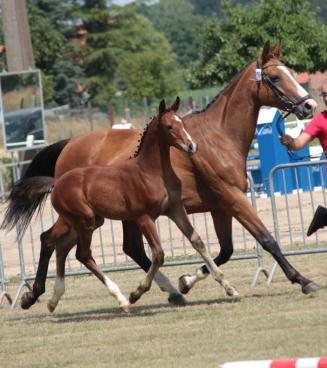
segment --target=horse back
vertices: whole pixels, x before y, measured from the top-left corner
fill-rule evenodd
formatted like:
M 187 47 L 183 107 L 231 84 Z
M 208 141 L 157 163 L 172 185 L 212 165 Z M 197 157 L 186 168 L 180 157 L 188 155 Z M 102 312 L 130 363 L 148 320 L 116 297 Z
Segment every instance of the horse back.
M 70 140 L 61 153 L 57 161 L 55 172 L 55 177 L 59 177 L 66 172 L 76 168 L 94 165 L 111 165 L 126 160 L 133 155 L 137 147 L 140 131 L 136 130 L 120 130 L 102 130 L 90 132 Z

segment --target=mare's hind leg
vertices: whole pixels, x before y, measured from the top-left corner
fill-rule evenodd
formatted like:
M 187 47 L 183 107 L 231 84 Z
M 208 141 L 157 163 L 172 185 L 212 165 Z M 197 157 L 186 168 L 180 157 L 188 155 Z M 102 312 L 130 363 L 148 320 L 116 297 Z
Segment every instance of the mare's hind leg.
M 115 283 L 100 270 L 93 257 L 92 258 L 91 245 L 92 235 L 95 229 L 101 226 L 104 222 L 103 218 L 96 218 L 96 222 L 95 227 L 87 230 L 83 229 L 79 230 L 79 239 L 77 245 L 76 258 L 88 268 L 108 289 L 110 294 L 118 301 L 120 307 L 124 312 L 128 312 L 130 308 L 130 304 L 126 298 L 121 292 L 117 284 Z
M 213 221 L 215 229 L 219 242 L 221 249 L 219 255 L 213 260 L 218 267 L 225 263 L 229 260 L 233 253 L 232 228 L 232 216 L 228 214 L 218 211 L 212 211 L 211 214 Z M 179 279 L 179 289 L 183 294 L 187 294 L 191 289 L 197 282 L 205 279 L 210 273 L 208 268 L 205 264 L 199 268 L 192 274 L 186 274 L 182 275 Z
M 136 222 L 132 221 L 123 221 L 123 251 L 130 257 L 147 273 L 151 265 L 151 261 L 147 256 L 144 249 L 144 245 L 141 231 Z M 179 293 L 177 289 L 173 286 L 168 278 L 162 273 L 159 271 L 154 275 L 154 280 L 158 285 L 162 291 L 169 293 L 168 301 L 174 305 L 184 306 L 186 302 L 182 294 Z
M 233 199 L 231 201 L 231 209 L 235 218 L 247 229 L 262 246 L 264 250 L 270 253 L 282 269 L 288 279 L 293 283 L 298 283 L 301 287 L 303 293 L 307 294 L 315 291 L 319 289 L 319 286 L 310 280 L 301 275 L 289 262 L 282 253 L 279 245 L 264 225 L 245 196 L 243 192 L 236 190 L 232 192 Z
M 144 280 L 142 280 L 138 287 L 135 291 L 130 294 L 129 300 L 132 304 L 136 302 L 144 293 L 150 289 L 154 277 L 158 270 L 162 265 L 164 261 L 164 254 L 154 222 L 149 216 L 145 215 L 136 220 L 142 232 L 146 238 L 151 248 L 152 256 L 152 263 L 148 271 Z
M 55 248 L 55 244 L 52 239 L 51 235 L 54 227 L 62 227 L 62 232 L 64 233 L 66 226 L 63 221 L 59 218 L 56 223 L 48 230 L 42 233 L 40 237 L 41 245 L 38 266 L 36 276 L 33 285 L 32 291 L 25 292 L 22 296 L 21 301 L 21 306 L 24 310 L 30 308 L 45 291 L 45 286 L 49 263 L 51 257 L 53 253 Z
M 203 242 L 200 237 L 196 232 L 190 222 L 185 211 L 184 207 L 177 203 L 176 205 L 169 215 L 183 233 L 189 240 L 194 248 L 201 256 L 205 262 L 213 278 L 224 287 L 226 294 L 230 296 L 238 296 L 238 293 L 230 284 L 224 277 L 222 272 L 215 263 L 209 254 L 207 248 Z

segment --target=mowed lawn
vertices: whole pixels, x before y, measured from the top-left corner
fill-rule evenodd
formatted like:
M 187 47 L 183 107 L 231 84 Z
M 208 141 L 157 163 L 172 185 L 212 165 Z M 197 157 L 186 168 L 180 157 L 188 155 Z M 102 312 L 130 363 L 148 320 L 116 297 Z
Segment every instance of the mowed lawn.
M 46 295 L 27 312 L 17 307 L 13 312 L 5 302 L 0 308 L 0 367 L 113 367 L 117 368 L 178 367 L 216 367 L 226 361 L 250 359 L 266 359 L 286 357 L 306 357 L 327 355 L 327 288 L 323 289 L 311 296 L 302 295 L 299 287 L 288 282 L 279 268 L 271 286 L 266 288 L 262 274 L 259 285 L 254 289 L 250 286 L 256 267 L 256 261 L 232 261 L 223 267 L 225 275 L 242 295 L 237 301 L 224 296 L 223 289 L 209 277 L 197 286 L 187 295 L 188 305 L 184 307 L 173 307 L 168 304 L 167 297 L 156 285 L 137 303 L 129 314 L 121 313 L 114 300 L 94 276 L 70 277 L 66 278 L 66 293 L 54 314 L 47 313 L 46 302 L 52 292 L 53 280 L 48 281 Z M 327 254 L 288 258 L 304 274 L 322 285 L 327 286 Z M 119 284 L 126 296 L 136 287 L 143 274 L 140 270 L 110 273 L 110 277 Z M 194 269 L 195 265 L 163 268 L 164 272 L 176 283 L 179 275 Z M 266 266 L 271 266 L 271 259 L 267 257 Z M 14 287 L 9 290 L 14 294 Z

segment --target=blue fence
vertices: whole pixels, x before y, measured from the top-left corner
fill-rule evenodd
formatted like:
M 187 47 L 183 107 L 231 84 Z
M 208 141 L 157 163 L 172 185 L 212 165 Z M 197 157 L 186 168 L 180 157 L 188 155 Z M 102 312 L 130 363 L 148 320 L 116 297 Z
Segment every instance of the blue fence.
M 280 116 L 278 110 L 272 109 L 273 114 L 267 114 L 258 123 L 255 134 L 255 138 L 250 148 L 250 152 L 248 156 L 247 167 L 248 173 L 253 179 L 255 191 L 263 192 L 270 196 L 269 175 L 272 168 L 280 164 L 286 164 L 298 162 L 298 158 L 310 156 L 309 147 L 307 146 L 293 155 L 289 155 L 286 148 L 280 142 L 278 138 L 277 122 Z M 277 173 L 274 177 L 274 191 L 279 192 L 283 194 L 287 193 L 291 193 L 295 190 L 301 189 L 304 191 L 308 191 L 315 187 L 325 186 L 327 182 L 327 177 L 325 168 L 320 165 L 315 166 L 310 166 L 310 170 L 301 166 L 292 171 L 282 172 Z M 280 125 L 282 132 L 285 133 L 285 122 L 283 119 Z M 300 162 L 311 161 L 308 157 Z

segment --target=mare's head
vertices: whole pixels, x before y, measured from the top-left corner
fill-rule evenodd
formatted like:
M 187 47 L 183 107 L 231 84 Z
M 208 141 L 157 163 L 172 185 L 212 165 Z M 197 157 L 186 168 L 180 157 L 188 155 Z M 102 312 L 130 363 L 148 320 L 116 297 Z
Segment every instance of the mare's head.
M 257 63 L 257 73 L 258 93 L 261 104 L 265 105 L 274 106 L 284 111 L 291 112 L 295 114 L 299 119 L 303 119 L 312 116 L 317 104 L 310 96 L 307 92 L 295 79 L 292 73 L 280 60 L 281 44 L 278 44 L 275 48 L 271 48 L 270 42 L 265 43 L 260 60 Z M 261 70 L 261 78 L 260 75 L 260 68 Z
M 176 147 L 180 150 L 184 151 L 190 155 L 194 154 L 197 150 L 197 144 L 193 140 L 189 133 L 186 130 L 184 124 L 183 119 L 178 116 L 177 113 L 180 101 L 178 96 L 175 101 L 171 107 L 167 108 L 164 100 L 161 101 L 159 107 L 159 122 L 163 128 L 162 130 L 169 145 Z

